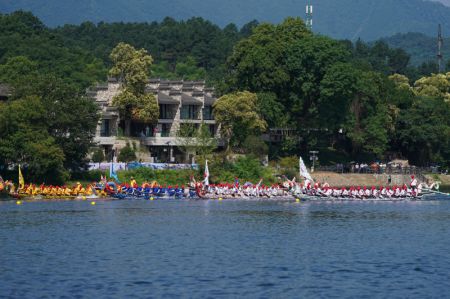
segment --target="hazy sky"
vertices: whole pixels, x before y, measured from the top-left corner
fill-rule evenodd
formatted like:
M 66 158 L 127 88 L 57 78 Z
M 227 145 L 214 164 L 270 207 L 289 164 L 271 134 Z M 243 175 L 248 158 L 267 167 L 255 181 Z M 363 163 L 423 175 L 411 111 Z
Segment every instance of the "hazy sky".
M 434 0 L 440 2 L 449 6 L 450 6 L 450 0 Z

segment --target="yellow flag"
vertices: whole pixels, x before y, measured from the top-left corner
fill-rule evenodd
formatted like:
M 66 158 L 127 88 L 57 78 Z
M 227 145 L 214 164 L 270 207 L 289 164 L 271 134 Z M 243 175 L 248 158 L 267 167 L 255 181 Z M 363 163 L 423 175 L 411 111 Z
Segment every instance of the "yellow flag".
M 19 189 L 23 189 L 24 187 L 24 179 L 22 174 L 20 164 L 19 167 Z

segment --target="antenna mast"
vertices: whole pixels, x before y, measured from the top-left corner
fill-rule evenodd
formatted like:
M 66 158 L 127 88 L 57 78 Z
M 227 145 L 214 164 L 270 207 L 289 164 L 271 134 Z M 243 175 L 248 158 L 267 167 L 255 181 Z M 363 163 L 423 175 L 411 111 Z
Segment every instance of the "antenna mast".
M 442 55 L 443 40 L 442 33 L 441 24 L 439 24 L 438 31 L 438 52 L 437 56 L 438 62 L 438 73 L 442 73 L 443 71 L 443 53 Z
M 306 9 L 306 25 L 308 29 L 312 31 L 313 23 L 313 9 L 312 0 L 307 0 Z

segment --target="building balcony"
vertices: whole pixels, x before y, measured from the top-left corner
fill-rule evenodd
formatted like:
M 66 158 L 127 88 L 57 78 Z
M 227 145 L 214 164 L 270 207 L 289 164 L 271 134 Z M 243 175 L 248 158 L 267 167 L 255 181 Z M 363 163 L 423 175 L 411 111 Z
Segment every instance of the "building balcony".
M 135 140 L 146 146 L 182 146 L 188 143 L 184 140 L 188 138 L 162 136 L 166 134 L 161 133 L 161 137 L 146 137 L 136 138 L 124 137 L 123 139 L 119 139 L 115 136 L 111 137 L 95 137 L 94 142 L 101 146 L 113 146 L 120 140 Z M 218 139 L 219 146 L 224 146 L 224 142 L 222 139 Z
M 100 145 L 114 145 L 116 140 L 116 137 L 114 136 L 106 137 L 102 137 L 96 136 L 94 139 L 94 143 L 96 143 Z
M 158 123 L 161 124 L 170 124 L 174 122 L 174 119 L 158 119 Z

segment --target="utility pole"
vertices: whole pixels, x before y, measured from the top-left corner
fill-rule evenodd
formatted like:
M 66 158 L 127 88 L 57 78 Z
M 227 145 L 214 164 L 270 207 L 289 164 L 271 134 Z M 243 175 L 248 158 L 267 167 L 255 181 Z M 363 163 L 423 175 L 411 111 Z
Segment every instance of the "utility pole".
M 307 0 L 306 9 L 306 25 L 308 29 L 312 31 L 313 23 L 313 9 L 312 0 Z
M 311 174 L 312 173 L 314 172 L 315 164 L 315 163 L 318 159 L 317 154 L 318 156 L 319 151 L 310 151 L 309 153 L 311 154 L 310 159 L 311 160 L 312 160 Z
M 443 71 L 443 53 L 442 55 L 443 40 L 442 33 L 441 24 L 439 24 L 438 31 L 438 52 L 437 56 L 438 62 L 438 73 L 442 73 Z

